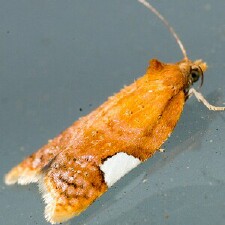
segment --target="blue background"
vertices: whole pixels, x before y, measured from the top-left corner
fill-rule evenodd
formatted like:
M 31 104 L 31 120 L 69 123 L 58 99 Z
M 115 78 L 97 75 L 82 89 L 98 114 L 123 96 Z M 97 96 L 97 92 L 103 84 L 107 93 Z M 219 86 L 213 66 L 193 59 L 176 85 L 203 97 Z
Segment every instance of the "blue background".
M 80 117 L 88 113 L 102 103 L 111 95 L 132 82 L 144 73 L 150 59 L 155 58 L 167 62 L 175 62 L 182 59 L 182 55 L 176 43 L 160 21 L 150 12 L 136 1 L 126 0 L 116 0 L 112 1 L 98 0 L 94 1 L 88 0 L 37 0 L 0 0 L 0 167 L 0 224 L 9 225 L 48 225 L 43 216 L 44 205 L 36 185 L 22 186 L 5 186 L 3 179 L 5 173 L 29 154 L 33 152 Z M 225 138 L 225 113 L 211 112 L 192 98 L 187 103 L 181 118 L 173 134 L 164 146 L 167 152 L 158 154 L 132 171 L 115 185 L 80 216 L 64 224 L 75 225 L 155 224 L 180 225 L 198 224 L 199 225 L 224 224 L 225 216 Z M 225 101 L 225 12 L 225 1 L 202 0 L 196 1 L 163 0 L 151 2 L 168 20 L 176 30 L 186 47 L 190 59 L 203 58 L 210 67 L 205 74 L 205 82 L 201 91 L 211 103 L 222 105 Z

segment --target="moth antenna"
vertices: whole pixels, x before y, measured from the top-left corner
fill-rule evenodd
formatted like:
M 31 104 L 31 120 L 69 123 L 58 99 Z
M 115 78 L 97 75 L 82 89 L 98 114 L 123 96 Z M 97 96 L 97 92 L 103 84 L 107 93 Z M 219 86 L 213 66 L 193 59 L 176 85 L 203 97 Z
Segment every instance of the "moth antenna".
M 185 60 L 188 60 L 188 55 L 187 57 L 186 48 L 185 50 L 184 46 L 179 37 L 173 28 L 165 18 L 161 15 L 157 9 L 153 7 L 150 3 L 145 0 L 136 0 L 138 1 L 151 11 L 161 20 L 168 29 L 169 31 L 175 39 L 180 48 Z

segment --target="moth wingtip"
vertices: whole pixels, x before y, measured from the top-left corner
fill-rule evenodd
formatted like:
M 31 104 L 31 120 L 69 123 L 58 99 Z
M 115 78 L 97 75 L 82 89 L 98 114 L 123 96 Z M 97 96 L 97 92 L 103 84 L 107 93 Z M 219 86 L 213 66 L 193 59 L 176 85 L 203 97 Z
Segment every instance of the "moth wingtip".
M 49 202 L 46 206 L 45 209 L 44 216 L 46 220 L 52 224 L 56 224 L 57 223 L 53 218 L 54 213 L 55 209 L 54 203 L 53 202 Z
M 56 223 L 53 219 L 52 221 L 53 214 L 55 210 L 55 206 L 56 204 L 52 195 L 50 191 L 49 192 L 45 183 L 44 178 L 45 174 L 42 174 L 38 182 L 39 191 L 41 194 L 42 198 L 44 201 L 46 205 L 45 208 L 44 216 L 46 220 L 52 224 L 56 224 Z
M 42 175 L 38 182 L 39 189 L 42 195 L 42 197 L 46 205 L 45 207 L 44 216 L 47 221 L 52 224 L 58 224 L 62 222 L 64 222 L 77 215 L 77 214 L 72 211 L 68 210 L 65 209 L 67 209 L 66 205 L 62 206 L 59 204 L 58 199 L 58 194 L 56 190 L 54 190 L 54 189 L 50 182 L 46 179 L 45 174 L 42 174 Z
M 5 176 L 4 179 L 5 184 L 8 185 L 12 185 L 16 183 L 17 183 L 21 173 L 20 169 L 17 167 L 12 168 Z
M 10 173 L 7 173 L 4 177 L 4 183 L 7 185 L 12 185 L 16 183 L 17 181 L 17 179 L 13 178 Z
M 26 168 L 26 169 L 19 166 L 12 168 L 5 176 L 4 179 L 5 184 L 8 185 L 12 185 L 17 183 L 21 185 L 26 185 L 30 183 L 36 183 L 39 179 L 40 174 L 36 171 L 32 171 Z
M 66 210 L 67 207 L 64 206 L 64 207 L 57 203 L 57 199 L 53 198 L 50 193 L 46 194 L 45 194 L 44 198 L 46 203 L 44 215 L 45 219 L 52 224 L 58 224 L 66 221 L 70 219 L 75 216 L 80 215 L 74 212 L 70 210 Z

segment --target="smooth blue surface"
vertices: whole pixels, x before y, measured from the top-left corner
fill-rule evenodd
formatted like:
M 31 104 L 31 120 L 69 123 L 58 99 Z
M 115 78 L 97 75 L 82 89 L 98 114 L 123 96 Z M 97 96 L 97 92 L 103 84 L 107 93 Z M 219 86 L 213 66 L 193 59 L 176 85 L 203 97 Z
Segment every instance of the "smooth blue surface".
M 144 73 L 150 58 L 157 58 L 166 62 L 178 61 L 182 59 L 182 54 L 169 33 L 155 16 L 136 1 L 124 0 L 104 1 L 78 0 L 74 1 L 68 0 L 21 0 L 0 0 L 0 147 L 0 178 L 0 224 L 13 225 L 48 224 L 43 217 L 44 205 L 36 185 L 22 186 L 4 186 L 3 175 L 26 156 L 40 147 L 81 116 L 86 114 L 99 105 L 111 95 Z M 196 224 L 201 225 L 224 224 L 225 218 L 225 138 L 225 113 L 210 112 L 193 98 L 187 102 L 183 115 L 173 134 L 164 146 L 167 152 L 158 154 L 128 174 L 80 216 L 64 224 L 109 225 L 152 224 L 183 225 Z M 151 1 L 174 27 L 184 43 L 191 59 L 203 58 L 210 66 L 205 76 L 205 82 L 201 91 L 211 103 L 222 105 L 225 101 L 225 13 L 225 2 L 221 0 L 180 1 L 176 0 L 166 1 Z

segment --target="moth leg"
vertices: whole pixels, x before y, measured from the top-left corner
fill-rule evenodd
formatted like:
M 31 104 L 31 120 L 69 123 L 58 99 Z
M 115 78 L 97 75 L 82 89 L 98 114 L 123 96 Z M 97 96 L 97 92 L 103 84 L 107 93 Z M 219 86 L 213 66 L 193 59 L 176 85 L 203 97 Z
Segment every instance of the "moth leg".
M 198 101 L 203 103 L 209 110 L 216 111 L 224 111 L 225 109 L 225 107 L 218 107 L 210 104 L 204 97 L 201 93 L 196 91 L 194 88 L 190 88 L 190 89 L 188 93 L 189 96 L 192 96 L 194 94 Z

